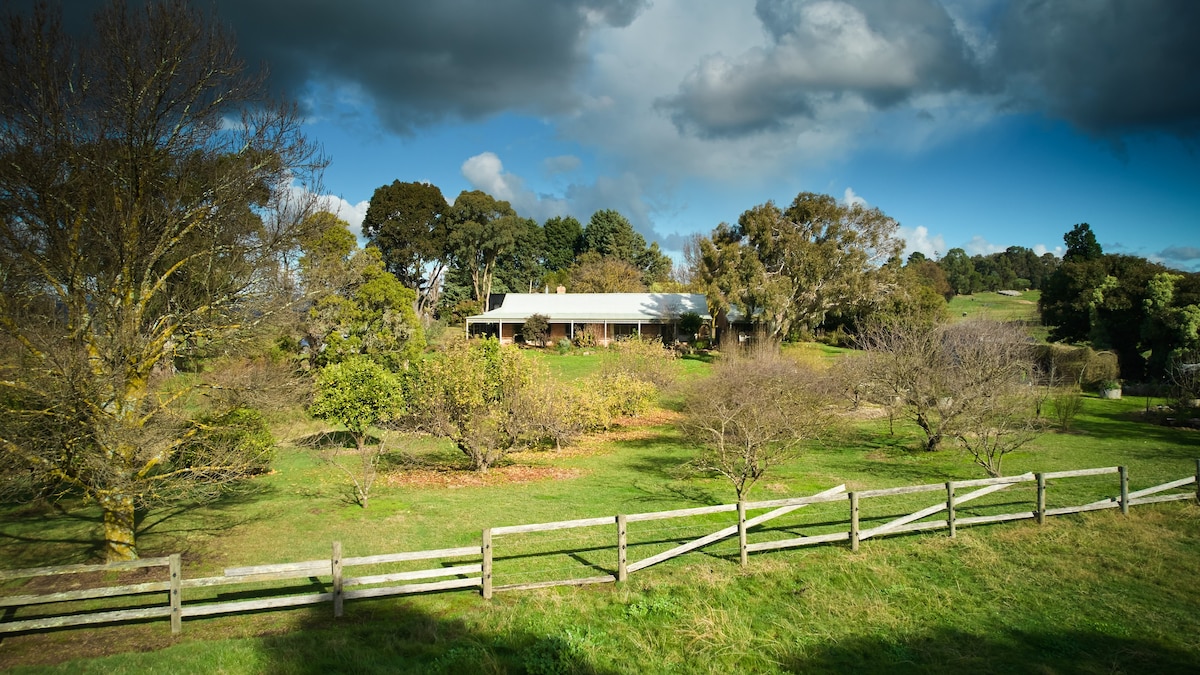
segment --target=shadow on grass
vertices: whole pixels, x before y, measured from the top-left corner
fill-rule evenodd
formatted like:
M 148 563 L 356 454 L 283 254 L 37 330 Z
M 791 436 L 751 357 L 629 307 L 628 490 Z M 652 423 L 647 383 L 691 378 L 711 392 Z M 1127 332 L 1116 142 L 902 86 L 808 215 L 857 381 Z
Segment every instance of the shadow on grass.
M 469 673 L 578 673 L 584 675 L 605 675 L 609 672 L 595 667 L 585 649 L 569 630 L 561 634 L 541 635 L 520 631 L 497 631 L 474 628 L 462 620 L 442 618 L 423 611 L 408 601 L 383 600 L 363 603 L 347 603 L 345 616 L 338 619 L 313 611 L 301 623 L 300 629 L 284 635 L 265 638 L 259 644 L 265 667 L 260 671 L 272 675 L 345 672 L 362 673 L 418 673 L 431 675 Z
M 80 563 L 102 563 L 105 553 L 101 510 L 77 499 L 56 502 L 36 502 L 4 514 L 0 521 L 0 557 L 6 561 L 5 568 Z M 235 489 L 203 501 L 186 501 L 137 512 L 135 529 L 139 552 L 144 556 L 173 553 L 188 553 L 195 535 L 217 536 L 235 527 L 265 519 L 265 515 L 247 515 L 244 506 L 265 498 L 274 488 L 253 482 L 248 482 Z M 34 532 L 24 525 L 29 522 L 38 522 L 38 528 Z
M 357 448 L 357 443 L 352 433 L 342 430 L 324 431 L 302 437 L 292 442 L 297 446 L 304 448 L 327 448 L 331 447 L 346 448 Z M 377 436 L 369 434 L 364 441 L 369 446 L 378 444 L 381 439 Z
M 1151 640 L 1123 638 L 1100 632 L 1074 631 L 1031 632 L 1012 630 L 980 635 L 948 629 L 903 639 L 869 636 L 822 645 L 807 653 L 786 658 L 782 664 L 789 672 L 804 673 L 825 672 L 882 673 L 937 673 L 950 672 L 973 673 L 1200 673 L 1200 656 Z

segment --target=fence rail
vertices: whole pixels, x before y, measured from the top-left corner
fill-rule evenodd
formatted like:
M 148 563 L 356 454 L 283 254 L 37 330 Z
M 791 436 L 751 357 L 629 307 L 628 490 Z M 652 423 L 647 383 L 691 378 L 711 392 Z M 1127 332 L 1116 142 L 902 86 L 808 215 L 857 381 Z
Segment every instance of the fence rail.
M 182 632 L 182 619 L 332 603 L 335 617 L 343 615 L 344 601 L 474 588 L 487 600 L 496 592 L 627 581 L 629 574 L 736 537 L 739 561 L 746 566 L 748 554 L 836 542 L 848 542 L 852 551 L 869 538 L 944 529 L 954 538 L 959 527 L 1031 519 L 1044 524 L 1046 517 L 1118 508 L 1125 514 L 1130 506 L 1185 500 L 1200 500 L 1200 459 L 1196 462 L 1196 474 L 1130 492 L 1126 467 L 1107 467 L 847 492 L 844 484 L 809 496 L 553 522 L 495 527 L 483 530 L 478 545 L 344 558 L 340 542 L 333 542 L 329 559 L 226 568 L 221 575 L 184 579 L 180 554 L 104 565 L 66 565 L 0 571 L 0 582 L 78 574 L 116 573 L 165 567 L 165 580 L 99 586 L 85 589 L 0 596 L 0 608 L 6 608 L 6 620 L 0 620 L 0 634 L 39 631 L 84 625 L 170 618 L 172 633 Z M 606 574 L 493 585 L 496 561 L 526 556 L 497 556 L 496 542 L 538 533 L 615 527 L 608 544 L 531 555 L 567 554 L 581 560 L 581 552 L 614 549 L 616 558 Z M 639 547 L 668 544 L 668 548 L 630 562 L 629 557 L 631 524 L 706 517 L 736 512 L 736 521 L 699 536 L 669 535 L 658 541 L 642 542 Z M 760 535 L 770 530 L 761 526 L 810 506 L 835 504 L 849 502 L 843 518 L 820 526 L 846 525 L 834 531 L 750 543 L 751 530 Z M 1048 481 L 1114 475 L 1118 476 L 1117 494 L 1076 506 L 1047 508 Z M 968 502 L 1030 482 L 1036 485 L 1032 509 L 960 517 L 959 512 Z M 939 492 L 945 497 L 923 508 L 903 514 L 875 515 L 873 521 L 887 520 L 864 529 L 860 505 L 865 500 Z M 183 592 L 239 586 L 238 594 L 258 593 L 267 597 L 238 600 L 194 596 L 186 603 Z M 380 567 L 418 561 L 438 561 L 443 566 L 347 576 L 347 568 Z M 295 593 L 296 587 L 250 588 L 246 586 L 292 581 L 305 579 L 309 588 L 320 587 L 319 592 Z M 117 598 L 143 606 L 115 608 L 70 607 L 69 603 L 96 603 Z M 44 616 L 14 618 L 19 609 L 68 605 Z M 1161 494 L 1195 484 L 1193 492 Z M 165 602 L 146 599 L 165 592 Z M 750 511 L 764 512 L 748 518 Z

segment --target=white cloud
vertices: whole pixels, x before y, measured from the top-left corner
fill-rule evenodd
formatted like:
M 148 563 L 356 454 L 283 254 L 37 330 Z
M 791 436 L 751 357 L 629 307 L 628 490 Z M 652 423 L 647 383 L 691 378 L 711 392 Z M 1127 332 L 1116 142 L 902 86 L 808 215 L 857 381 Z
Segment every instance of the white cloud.
M 317 198 L 317 208 L 332 213 L 349 224 L 351 230 L 357 238 L 362 239 L 362 223 L 370 203 L 366 200 L 353 204 L 339 196 L 331 195 L 322 195 Z
M 914 228 L 909 228 L 901 226 L 898 233 L 905 241 L 906 245 L 904 253 L 905 257 L 918 250 L 929 258 L 935 259 L 945 254 L 948 249 L 942 235 L 931 235 L 925 226 L 918 226 Z
M 965 251 L 970 255 L 991 255 L 989 254 L 1005 251 L 1007 247 L 993 244 L 989 242 L 980 235 L 975 235 L 964 247 Z
M 461 165 L 462 174 L 474 188 L 485 192 L 497 199 L 509 202 L 519 215 L 542 222 L 550 217 L 567 213 L 567 203 L 563 200 L 547 195 L 540 195 L 527 188 L 523 179 L 518 175 L 505 171 L 501 160 L 494 152 L 485 152 L 469 158 Z
M 1037 244 L 1032 247 L 1032 250 L 1039 256 L 1041 256 L 1048 252 L 1052 253 L 1057 257 L 1061 258 L 1065 251 L 1064 246 L 1056 246 L 1051 249 L 1047 248 L 1044 244 Z
M 868 202 L 863 198 L 855 193 L 851 187 L 847 187 L 844 192 L 843 201 L 847 205 L 855 205 L 864 207 L 868 206 Z

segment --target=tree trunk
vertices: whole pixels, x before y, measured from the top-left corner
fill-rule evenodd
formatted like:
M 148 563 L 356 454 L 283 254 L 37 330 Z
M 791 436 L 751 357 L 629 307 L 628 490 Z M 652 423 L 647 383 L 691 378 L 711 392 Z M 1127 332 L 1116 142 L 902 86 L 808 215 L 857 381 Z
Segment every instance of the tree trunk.
M 135 511 L 132 495 L 113 495 L 101 498 L 100 503 L 103 513 L 106 561 L 111 562 L 138 559 L 135 542 Z

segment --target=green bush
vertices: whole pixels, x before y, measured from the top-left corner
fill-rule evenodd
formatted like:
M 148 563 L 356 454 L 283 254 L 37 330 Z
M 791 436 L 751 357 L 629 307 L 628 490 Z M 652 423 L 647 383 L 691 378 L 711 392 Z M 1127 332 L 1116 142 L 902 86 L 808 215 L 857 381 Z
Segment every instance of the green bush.
M 227 467 L 242 467 L 247 474 L 260 474 L 268 472 L 275 457 L 276 444 L 263 416 L 259 411 L 247 408 L 236 408 L 220 414 L 205 415 L 193 421 L 193 435 L 180 449 L 176 457 L 175 464 L 181 467 L 198 467 L 208 465 L 219 465 Z

